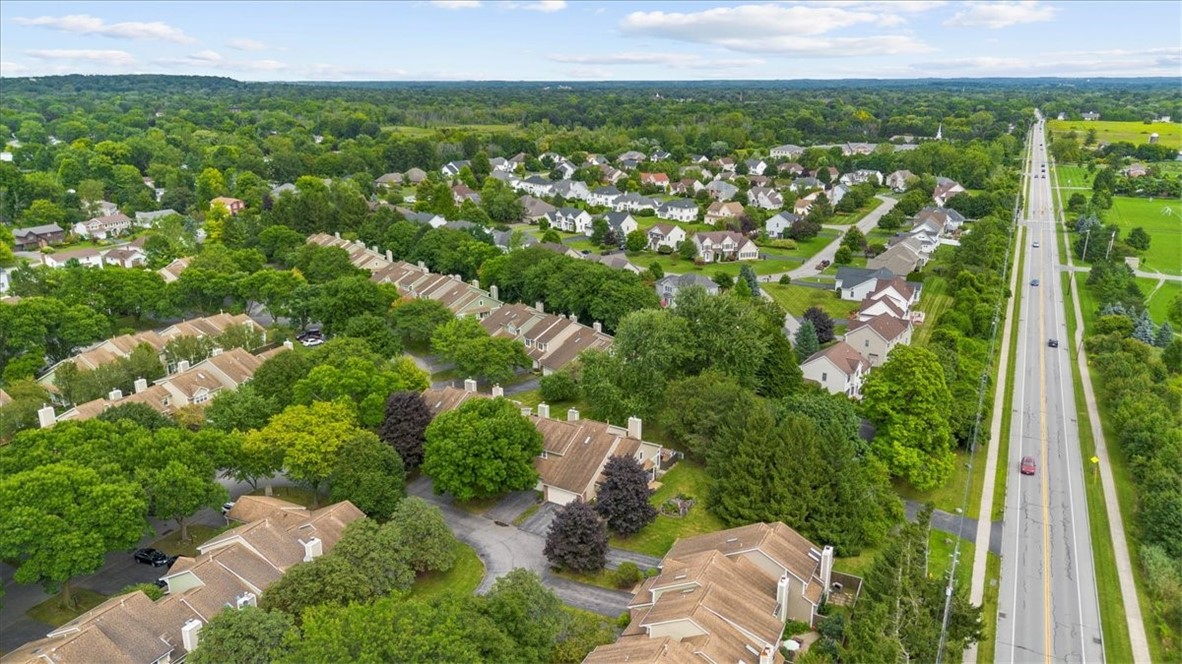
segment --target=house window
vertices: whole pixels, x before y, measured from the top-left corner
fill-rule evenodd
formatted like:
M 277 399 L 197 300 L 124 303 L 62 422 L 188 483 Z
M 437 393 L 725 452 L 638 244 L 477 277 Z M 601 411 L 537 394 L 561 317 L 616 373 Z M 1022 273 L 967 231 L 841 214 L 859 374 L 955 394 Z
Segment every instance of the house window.
M 823 372 L 822 375 L 822 382 L 826 382 L 827 380 L 827 372 Z
M 864 341 L 864 347 L 868 348 L 869 346 L 869 341 L 868 339 Z

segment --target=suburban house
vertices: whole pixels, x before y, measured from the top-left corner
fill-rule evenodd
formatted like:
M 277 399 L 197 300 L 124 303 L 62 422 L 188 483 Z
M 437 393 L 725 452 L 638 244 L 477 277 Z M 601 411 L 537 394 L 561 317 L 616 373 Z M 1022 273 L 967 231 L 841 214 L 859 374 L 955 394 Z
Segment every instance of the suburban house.
M 87 664 L 95 662 L 180 662 L 199 645 L 203 627 L 218 613 L 257 606 L 264 591 L 294 566 L 331 552 L 348 524 L 366 516 L 348 500 L 313 511 L 276 498 L 250 495 L 240 497 L 226 516 L 233 522 L 242 523 L 198 546 L 199 556 L 179 558 L 163 577 L 165 595 L 155 602 L 141 590 L 115 596 L 51 632 L 44 638 L 26 644 L 3 657 L 6 664 Z
M 843 184 L 851 186 L 861 184 L 870 183 L 881 186 L 883 183 L 883 175 L 879 170 L 860 169 L 843 175 L 838 180 Z
M 553 190 L 553 195 L 561 197 L 567 200 L 578 200 L 585 201 L 589 199 L 590 195 L 590 191 L 585 183 L 575 180 L 563 179 L 554 183 Z
M 558 243 L 545 242 L 547 243 L 539 243 L 536 245 L 540 248 L 545 249 L 554 253 L 572 258 L 579 259 L 583 257 L 580 253 L 567 245 Z
M 286 193 L 294 194 L 298 194 L 298 189 L 295 184 L 288 182 L 289 183 L 284 183 L 274 187 L 270 190 L 269 194 L 273 200 L 277 199 Z
M 105 251 L 102 255 L 102 261 L 104 265 L 113 265 L 125 268 L 143 267 L 147 262 L 147 255 L 141 248 L 131 244 L 128 244 Z
M 524 191 L 533 196 L 550 196 L 553 192 L 553 183 L 549 178 L 539 175 L 532 175 L 517 183 L 516 189 Z
M 735 174 L 737 165 L 735 160 L 730 157 L 722 157 L 717 160 L 718 167 L 723 171 Z
M 955 181 L 948 178 L 938 177 L 936 186 L 932 194 L 934 202 L 940 207 L 944 207 L 947 201 L 958 194 L 966 191 L 964 187 Z
M 39 254 L 41 264 L 51 268 L 62 268 L 68 266 L 72 261 L 76 261 L 80 266 L 101 268 L 103 266 L 102 251 L 94 248 L 81 248 L 71 250 L 45 254 Z
M 171 283 L 177 280 L 182 272 L 187 268 L 192 260 L 191 256 L 176 258 L 170 263 L 157 271 L 161 276 L 166 284 Z
M 768 187 L 753 187 L 747 192 L 748 203 L 762 209 L 778 209 L 783 207 L 784 203 L 782 195 L 777 191 Z
M 167 416 L 180 408 L 193 405 L 205 407 L 219 392 L 234 390 L 249 380 L 266 359 L 289 348 L 281 346 L 259 355 L 237 348 L 225 351 L 216 348 L 211 356 L 191 366 L 188 361 L 180 360 L 175 371 L 149 385 L 146 379 L 140 378 L 134 382 L 134 394 L 124 396 L 119 389 L 112 390 L 107 396 L 74 406 L 57 417 L 56 421 L 92 419 L 110 408 L 128 403 L 142 403 Z M 49 422 L 42 422 L 43 428 Z
M 794 204 L 793 209 L 793 214 L 799 217 L 804 217 L 811 211 L 814 202 L 822 192 L 815 191 L 797 199 Z
M 627 178 L 627 174 L 623 171 L 607 164 L 603 164 L 599 166 L 602 175 L 603 181 L 613 184 L 617 183 L 619 180 Z
M 773 187 L 774 181 L 772 177 L 760 175 L 748 175 L 747 178 L 749 185 L 753 187 Z
M 795 159 L 801 156 L 804 152 L 804 148 L 800 146 L 791 144 L 787 144 L 772 148 L 769 155 L 773 158 L 780 158 Z
M 920 239 L 909 237 L 893 245 L 883 253 L 868 260 L 867 269 L 877 270 L 881 268 L 886 269 L 895 274 L 907 275 L 920 269 L 927 261 L 927 254 L 922 253 Z
M 836 183 L 825 193 L 831 205 L 836 206 L 850 191 L 850 186 L 844 184 Z
M 709 205 L 705 214 L 704 222 L 711 225 L 727 219 L 735 219 L 744 213 L 744 208 L 741 203 L 734 201 L 727 202 L 719 201 L 715 201 Z
M 694 154 L 689 157 L 689 163 L 700 165 L 709 163 L 709 158 L 702 154 Z
M 682 289 L 692 286 L 702 287 L 710 295 L 717 295 L 720 291 L 720 287 L 711 279 L 703 275 L 695 273 L 688 273 L 681 275 L 667 275 L 656 282 L 655 287 L 657 293 L 661 300 L 661 307 L 667 307 L 674 306 L 677 295 Z
M 844 341 L 855 349 L 870 363 L 871 367 L 879 367 L 885 362 L 890 351 L 899 344 L 911 344 L 912 325 L 910 320 L 897 318 L 889 314 L 883 314 L 868 319 L 852 322 L 844 336 Z
M 480 321 L 481 325 L 493 336 L 507 337 L 520 340 L 533 363 L 533 369 L 549 375 L 561 369 L 574 360 L 585 350 L 592 348 L 604 350 L 610 347 L 613 341 L 611 336 L 603 333 L 598 322 L 589 327 L 578 322 L 573 315 L 549 314 L 545 312 L 543 303 L 537 302 L 533 308 L 522 304 L 505 304 Z
M 868 293 L 864 299 L 876 300 L 889 299 L 898 307 L 909 311 L 920 299 L 920 284 L 915 282 L 908 282 L 902 277 L 895 277 L 891 279 L 879 280 L 875 288 Z
M 748 170 L 748 174 L 760 176 L 764 174 L 769 165 L 768 163 L 761 159 L 747 159 L 744 163 Z
M 569 409 L 563 419 L 551 418 L 549 405 L 543 403 L 538 405 L 536 415 L 531 408 L 523 407 L 522 414 L 528 416 L 543 437 L 543 453 L 533 462 L 540 478 L 536 489 L 541 492 L 545 501 L 563 506 L 578 499 L 588 503 L 596 497 L 603 469 L 612 456 L 628 456 L 636 459 L 649 473 L 650 481 L 660 469 L 662 446 L 642 439 L 642 419 L 630 417 L 625 428 L 582 418 L 577 410 Z M 457 408 L 469 399 L 488 398 L 476 391 L 476 381 L 466 379 L 464 389 L 449 387 L 426 390 L 422 399 L 435 416 Z M 502 389 L 494 386 L 491 397 L 504 397 Z
M 661 188 L 667 190 L 670 185 L 670 180 L 667 174 L 663 173 L 654 173 L 640 172 L 639 180 L 641 185 L 649 185 Z
M 405 177 L 402 173 L 396 172 L 390 172 L 382 175 L 375 179 L 374 184 L 375 188 L 382 189 L 388 189 L 400 186 L 403 184 Z
M 480 203 L 481 197 L 480 193 L 470 188 L 466 185 L 461 183 L 456 185 L 451 188 L 454 203 L 458 206 L 462 205 L 466 201 L 470 201 L 476 204 Z
M 394 208 L 403 216 L 405 220 L 435 228 L 439 228 L 445 225 L 449 221 L 442 216 L 434 213 L 426 212 L 418 212 L 405 208 Z
M 623 242 L 627 235 L 639 229 L 638 223 L 628 212 L 610 212 L 604 214 L 602 217 L 607 224 L 609 229 L 613 231 L 619 241 Z
M 734 198 L 738 193 L 738 187 L 723 180 L 719 179 L 712 181 L 705 185 L 705 188 L 709 193 L 712 198 L 718 201 L 728 201 Z
M 544 216 L 551 228 L 573 233 L 589 233 L 592 221 L 591 215 L 587 212 L 578 208 L 568 207 L 562 207 Z
M 779 165 L 778 170 L 779 174 L 783 175 L 802 176 L 805 170 L 801 164 L 794 162 L 786 162 Z
M 578 167 L 564 158 L 561 158 L 555 162 L 552 171 L 556 171 L 560 175 L 562 180 L 569 180 L 577 172 Z
M 1134 163 L 1122 170 L 1122 174 L 1128 177 L 1142 177 L 1148 175 L 1149 171 L 1146 165 L 1142 163 Z
M 895 192 L 898 193 L 904 192 L 910 185 L 910 184 L 918 179 L 910 170 L 896 170 L 885 177 L 885 185 Z
M 451 161 L 441 167 L 441 174 L 447 177 L 453 177 L 458 176 L 461 170 L 466 166 L 470 166 L 470 162 L 466 160 L 462 160 L 458 161 Z
M 522 205 L 524 212 L 524 218 L 529 221 L 535 223 L 546 216 L 548 213 L 556 211 L 556 207 L 547 202 L 529 195 L 523 195 L 517 199 L 517 202 Z
M 672 154 L 669 152 L 661 150 L 655 150 L 650 156 L 650 161 L 661 161 L 668 160 L 672 158 Z
M 598 187 L 590 192 L 587 202 L 591 205 L 608 207 L 613 206 L 615 202 L 622 194 L 620 190 L 613 186 L 604 186 Z
M 800 364 L 804 378 L 818 383 L 830 393 L 843 394 L 851 398 L 861 398 L 860 391 L 866 376 L 869 372 L 871 365 L 854 347 L 844 341 L 839 341 L 815 353 Z
M 936 236 L 953 233 L 961 228 L 966 220 L 962 214 L 951 208 L 944 208 L 928 207 L 921 210 L 915 217 L 915 224 L 912 229 L 913 232 L 919 230 L 921 225 L 928 224 Z
M 816 189 L 824 189 L 824 184 L 814 177 L 806 176 L 794 179 L 789 188 L 796 193 Z
M 794 223 L 801 218 L 794 213 L 780 212 L 767 220 L 765 224 L 765 230 L 768 237 L 773 238 L 783 238 Z
M 757 260 L 759 255 L 758 247 L 749 239 L 740 233 L 729 231 L 698 232 L 692 238 L 696 248 L 698 258 L 706 262 L 713 262 L 735 260 Z
M 671 184 L 669 190 L 671 194 L 686 196 L 694 196 L 698 192 L 704 189 L 704 185 L 696 179 L 692 177 L 687 177 Z
M 639 212 L 643 210 L 650 210 L 657 211 L 661 203 L 658 199 L 646 196 L 633 192 L 629 192 L 618 197 L 613 204 L 614 211 L 619 212 Z
M 413 185 L 419 184 L 427 178 L 427 173 L 422 169 L 416 167 L 412 167 L 405 172 L 404 177 L 407 182 Z
M 623 253 L 604 254 L 590 253 L 585 256 L 586 259 L 605 265 L 611 269 L 628 271 L 638 275 L 643 273 L 644 269 L 630 262 Z
M 691 199 L 674 199 L 663 203 L 657 208 L 656 213 L 659 218 L 685 222 L 691 222 L 696 221 L 699 212 L 699 208 L 696 202 Z
M 657 251 L 663 246 L 667 246 L 676 251 L 681 242 L 687 239 L 686 232 L 681 227 L 671 224 L 658 223 L 651 227 L 647 230 L 648 242 L 648 248 L 653 251 Z
M 215 197 L 210 202 L 211 209 L 218 205 L 224 206 L 230 215 L 236 215 L 245 209 L 245 202 L 241 199 L 226 197 Z
M 119 211 L 112 215 L 95 217 L 85 221 L 77 222 L 71 230 L 78 236 L 89 239 L 98 239 L 103 240 L 126 233 L 132 226 L 132 219 Z
M 627 151 L 619 155 L 616 160 L 618 162 L 628 161 L 639 162 L 645 161 L 647 157 L 644 153 L 634 150 Z
M 850 604 L 860 590 L 861 579 L 833 571 L 835 553 L 832 546 L 818 547 L 782 522 L 754 524 L 677 540 L 660 563 L 658 576 L 646 579 L 629 604 L 631 621 L 616 643 L 596 647 L 584 660 L 584 664 L 704 662 L 763 664 L 782 664 L 785 626 L 790 620 L 815 625 L 822 603 Z
M 506 252 L 516 248 L 521 248 L 533 246 L 539 243 L 538 239 L 531 234 L 518 229 L 518 231 L 504 231 L 494 230 L 490 231 L 494 241 L 494 245 Z
M 175 210 L 169 209 L 162 209 L 162 210 L 142 212 L 135 212 L 135 224 L 139 226 L 148 227 L 154 226 L 161 220 L 170 216 L 179 215 Z
M 880 284 L 890 282 L 899 277 L 894 273 L 883 268 L 873 269 L 843 266 L 838 268 L 835 281 L 835 289 L 843 300 L 860 301 L 877 289 Z M 916 299 L 918 299 L 918 284 L 915 284 Z
M 1081 114 L 1082 119 L 1086 121 L 1096 121 L 1100 120 L 1101 115 L 1097 112 L 1085 112 Z
M 861 301 L 859 308 L 854 314 L 853 318 L 859 321 L 867 321 L 879 316 L 888 315 L 900 319 L 911 319 L 912 317 L 905 306 L 899 306 L 894 299 L 886 297 L 875 299 L 867 297 Z
M 56 224 L 43 225 L 21 228 L 12 228 L 14 239 L 14 251 L 35 251 L 45 247 L 62 243 L 65 238 L 65 230 Z

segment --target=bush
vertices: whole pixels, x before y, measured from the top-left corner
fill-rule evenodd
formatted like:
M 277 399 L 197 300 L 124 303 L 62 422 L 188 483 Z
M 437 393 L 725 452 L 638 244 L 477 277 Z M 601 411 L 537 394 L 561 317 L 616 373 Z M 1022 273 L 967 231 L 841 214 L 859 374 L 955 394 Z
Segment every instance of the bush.
M 758 246 L 763 247 L 782 248 L 781 249 L 793 250 L 797 248 L 797 245 L 795 241 L 791 239 L 773 239 L 769 240 L 762 240 L 756 243 Z
M 616 620 L 616 626 L 621 630 L 626 629 L 629 625 L 631 621 L 631 615 L 629 611 L 625 611 L 620 614 Z
M 670 255 L 674 252 L 673 248 L 667 245 L 663 245 L 658 248 L 658 253 L 662 255 Z
M 629 562 L 623 562 L 619 566 L 612 574 L 612 579 L 617 588 L 624 590 L 632 588 L 644 578 L 639 568 L 635 563 Z
M 782 285 L 791 285 L 791 278 L 789 274 L 783 274 L 779 279 L 779 283 Z
M 579 390 L 577 383 L 568 372 L 561 371 L 543 377 L 539 384 L 539 391 L 542 398 L 548 403 L 565 402 L 572 401 L 578 398 Z
M 115 593 L 116 596 L 133 593 L 137 591 L 143 591 L 152 601 L 156 601 L 162 598 L 164 593 L 162 589 L 153 583 L 141 583 L 127 586 Z

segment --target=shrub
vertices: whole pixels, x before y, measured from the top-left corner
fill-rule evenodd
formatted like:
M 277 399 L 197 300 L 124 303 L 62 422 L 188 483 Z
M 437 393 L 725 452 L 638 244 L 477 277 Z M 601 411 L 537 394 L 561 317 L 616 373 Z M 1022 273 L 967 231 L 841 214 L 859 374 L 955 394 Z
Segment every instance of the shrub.
M 787 274 L 783 274 L 779 279 L 779 283 L 782 285 L 791 285 L 791 277 Z
M 573 401 L 578 398 L 579 390 L 577 383 L 568 372 L 561 371 L 543 377 L 539 384 L 539 392 L 543 399 L 549 403 Z
M 674 252 L 673 248 L 667 245 L 663 245 L 658 248 L 658 253 L 662 255 L 670 255 Z
M 624 590 L 629 589 L 636 585 L 643 577 L 640 569 L 635 563 L 629 562 L 623 562 L 619 566 L 612 574 L 612 579 L 617 588 Z

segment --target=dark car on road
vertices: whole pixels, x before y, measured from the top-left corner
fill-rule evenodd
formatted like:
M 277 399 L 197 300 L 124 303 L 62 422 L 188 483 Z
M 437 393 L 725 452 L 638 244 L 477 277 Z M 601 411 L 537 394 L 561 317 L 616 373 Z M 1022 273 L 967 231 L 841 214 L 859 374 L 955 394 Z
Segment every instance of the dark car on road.
M 1048 340 L 1048 347 L 1053 348 L 1057 348 L 1059 347 L 1059 343 L 1057 339 L 1052 338 Z
M 158 567 L 169 565 L 175 560 L 168 555 L 154 548 L 141 548 L 134 551 L 134 559 L 141 564 L 146 564 Z
M 1034 458 L 1031 456 L 1024 456 L 1021 461 L 1020 471 L 1024 475 L 1034 475 L 1036 472 L 1036 464 Z
M 321 330 L 313 329 L 297 335 L 297 339 L 304 347 L 312 347 L 320 345 L 325 342 Z
M 1039 282 L 1040 283 L 1038 279 L 1032 279 L 1030 283 L 1031 286 L 1039 286 Z

